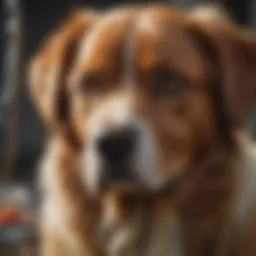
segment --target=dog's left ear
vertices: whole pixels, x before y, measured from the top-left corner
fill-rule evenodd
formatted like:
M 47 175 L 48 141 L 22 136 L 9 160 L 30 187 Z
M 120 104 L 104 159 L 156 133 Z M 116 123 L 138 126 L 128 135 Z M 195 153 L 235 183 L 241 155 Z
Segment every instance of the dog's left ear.
M 209 21 L 202 22 L 197 20 L 195 24 L 191 24 L 192 33 L 195 38 L 202 45 L 198 48 L 200 49 L 204 48 L 205 52 L 212 64 L 213 68 L 213 75 L 215 79 L 217 88 L 221 95 L 221 99 L 225 113 L 231 124 L 237 126 L 243 125 L 251 109 L 256 101 L 256 38 L 251 33 L 228 22 L 218 21 Z
M 70 125 L 69 116 L 69 99 L 67 91 L 67 81 L 75 60 L 80 43 L 90 31 L 97 18 L 97 14 L 91 11 L 84 10 L 80 10 L 71 14 L 60 26 L 53 30 L 52 34 L 47 37 L 32 58 L 28 70 L 28 77 L 29 91 L 33 102 L 41 119 L 49 134 L 52 134 Z

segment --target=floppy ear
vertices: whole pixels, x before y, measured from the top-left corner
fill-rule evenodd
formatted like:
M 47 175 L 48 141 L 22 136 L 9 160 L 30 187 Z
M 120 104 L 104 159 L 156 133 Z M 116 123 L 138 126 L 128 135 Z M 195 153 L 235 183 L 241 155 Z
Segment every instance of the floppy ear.
M 200 40 L 200 49 L 204 49 L 204 55 L 208 56 L 213 68 L 213 76 L 215 80 L 214 86 L 220 95 L 222 107 L 231 125 L 243 125 L 248 115 L 256 100 L 256 39 L 251 33 L 228 22 L 209 21 L 195 24 L 192 25 L 192 33 L 198 42 Z
M 35 55 L 31 62 L 28 73 L 29 85 L 32 100 L 37 109 L 40 116 L 50 132 L 54 131 L 61 127 L 66 127 L 68 120 L 68 106 L 69 104 L 66 89 L 67 77 L 72 67 L 72 63 L 76 54 L 77 48 L 81 40 L 86 34 L 92 26 L 96 18 L 96 14 L 85 11 L 80 11 L 71 15 L 69 19 L 46 40 Z

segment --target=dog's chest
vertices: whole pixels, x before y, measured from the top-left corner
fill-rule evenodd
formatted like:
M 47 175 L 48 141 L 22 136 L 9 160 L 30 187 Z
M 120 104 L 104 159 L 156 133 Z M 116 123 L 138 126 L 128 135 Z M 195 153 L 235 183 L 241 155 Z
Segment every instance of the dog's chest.
M 153 220 L 149 223 L 144 222 L 143 224 L 138 220 L 133 222 L 126 225 L 121 226 L 115 230 L 109 239 L 105 242 L 105 246 L 106 250 L 108 256 L 184 256 L 184 246 L 182 242 L 182 231 L 180 222 L 176 216 L 173 215 L 171 216 L 157 219 Z
M 153 224 L 151 235 L 146 247 L 145 254 L 147 256 L 156 256 L 154 255 L 169 256 L 171 255 L 176 256 L 181 256 L 185 254 L 183 252 L 184 246 L 182 242 L 182 234 L 181 225 L 179 221 L 175 216 L 172 216 L 168 219 L 162 219 Z

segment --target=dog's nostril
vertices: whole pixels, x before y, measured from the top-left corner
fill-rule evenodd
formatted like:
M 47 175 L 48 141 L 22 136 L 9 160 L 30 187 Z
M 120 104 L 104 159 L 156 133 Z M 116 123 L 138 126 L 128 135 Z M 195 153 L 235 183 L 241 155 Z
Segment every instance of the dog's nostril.
M 113 132 L 108 133 L 98 138 L 97 145 L 99 152 L 106 161 L 110 161 L 113 165 L 116 162 L 121 162 L 125 161 L 133 154 L 137 138 L 137 131 L 133 128 L 128 127 L 122 129 L 116 130 Z

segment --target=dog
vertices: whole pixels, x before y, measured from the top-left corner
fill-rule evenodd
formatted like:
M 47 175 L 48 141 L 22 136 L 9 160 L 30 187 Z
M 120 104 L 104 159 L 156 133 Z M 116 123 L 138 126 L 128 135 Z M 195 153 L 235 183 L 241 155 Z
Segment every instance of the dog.
M 100 13 L 89 11 L 79 11 L 74 14 L 45 41 L 33 58 L 29 70 L 29 78 L 31 97 L 47 130 L 46 147 L 41 161 L 39 178 L 43 196 L 40 212 L 41 240 L 40 255 L 138 256 L 170 255 L 179 256 L 251 256 L 256 255 L 256 214 L 256 169 L 255 147 L 245 128 L 245 120 L 255 101 L 256 38 L 243 28 L 221 19 L 198 18 L 198 14 L 180 11 L 163 5 L 121 7 Z

